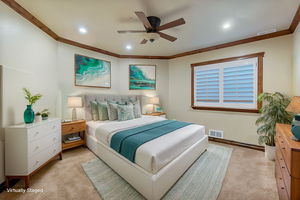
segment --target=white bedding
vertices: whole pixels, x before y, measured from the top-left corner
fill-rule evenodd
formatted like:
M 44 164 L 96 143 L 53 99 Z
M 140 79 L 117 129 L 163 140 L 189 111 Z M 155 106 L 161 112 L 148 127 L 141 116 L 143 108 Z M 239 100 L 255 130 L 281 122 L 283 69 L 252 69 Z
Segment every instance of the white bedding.
M 154 174 L 160 169 L 171 161 L 183 152 L 197 141 L 204 137 L 205 133 L 205 127 L 198 125 L 189 125 L 165 135 L 150 141 L 142 145 L 137 149 L 135 157 L 135 163 L 146 170 Z M 97 122 L 92 122 L 94 121 L 87 122 L 87 126 L 88 134 L 92 135 L 96 137 L 96 139 L 109 146 L 111 138 L 116 132 L 127 129 L 144 125 L 163 120 L 166 119 L 159 117 L 148 116 L 144 116 L 141 118 L 120 122 L 115 121 L 111 122 L 107 121 Z

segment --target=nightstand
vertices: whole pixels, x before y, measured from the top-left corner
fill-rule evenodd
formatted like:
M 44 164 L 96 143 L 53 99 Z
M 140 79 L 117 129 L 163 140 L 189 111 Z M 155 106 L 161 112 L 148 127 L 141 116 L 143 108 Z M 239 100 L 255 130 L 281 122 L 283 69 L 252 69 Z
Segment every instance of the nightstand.
M 143 114 L 145 115 L 152 116 L 156 116 L 164 118 L 166 118 L 166 113 L 154 113 L 150 114 Z
M 75 147 L 83 145 L 86 147 L 85 131 L 86 129 L 86 121 L 84 120 L 78 120 L 76 121 L 69 122 L 63 123 L 61 123 L 61 132 L 62 136 L 65 135 L 73 133 L 79 133 L 79 135 L 81 138 L 81 140 L 65 144 L 62 139 L 62 150 L 64 150 Z

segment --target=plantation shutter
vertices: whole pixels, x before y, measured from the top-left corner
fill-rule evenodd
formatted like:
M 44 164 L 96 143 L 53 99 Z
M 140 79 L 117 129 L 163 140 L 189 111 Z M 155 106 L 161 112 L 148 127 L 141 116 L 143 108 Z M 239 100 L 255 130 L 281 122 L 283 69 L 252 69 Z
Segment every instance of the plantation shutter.
M 219 103 L 220 99 L 219 97 L 220 83 L 220 71 L 217 67 L 216 69 L 207 69 L 197 70 L 195 71 L 196 75 L 196 96 L 195 100 L 196 102 L 209 103 Z
M 223 102 L 226 103 L 250 104 L 253 104 L 254 102 L 255 95 L 254 94 L 255 89 L 254 82 L 254 65 L 252 62 L 251 64 L 229 67 L 224 67 L 223 70 Z

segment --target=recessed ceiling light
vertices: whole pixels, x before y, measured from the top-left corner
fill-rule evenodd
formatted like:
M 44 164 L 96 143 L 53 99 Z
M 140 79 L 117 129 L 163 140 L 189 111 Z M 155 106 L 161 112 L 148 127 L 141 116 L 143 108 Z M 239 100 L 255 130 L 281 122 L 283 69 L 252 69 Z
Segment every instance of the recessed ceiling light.
M 131 49 L 131 46 L 128 45 L 126 48 L 129 49 Z
M 229 28 L 231 26 L 228 24 L 226 24 L 222 27 L 225 28 Z
M 82 33 L 86 33 L 88 31 L 86 29 L 82 28 L 81 28 L 78 30 Z

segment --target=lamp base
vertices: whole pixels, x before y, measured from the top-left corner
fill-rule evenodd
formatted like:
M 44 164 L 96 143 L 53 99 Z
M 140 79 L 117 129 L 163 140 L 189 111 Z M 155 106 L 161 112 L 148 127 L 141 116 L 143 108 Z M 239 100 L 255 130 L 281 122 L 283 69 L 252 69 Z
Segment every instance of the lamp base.
M 77 121 L 77 115 L 76 110 L 77 109 L 73 108 L 72 113 L 72 121 Z
M 290 138 L 295 141 L 296 141 L 300 142 L 300 139 L 296 138 L 295 136 L 291 136 Z

